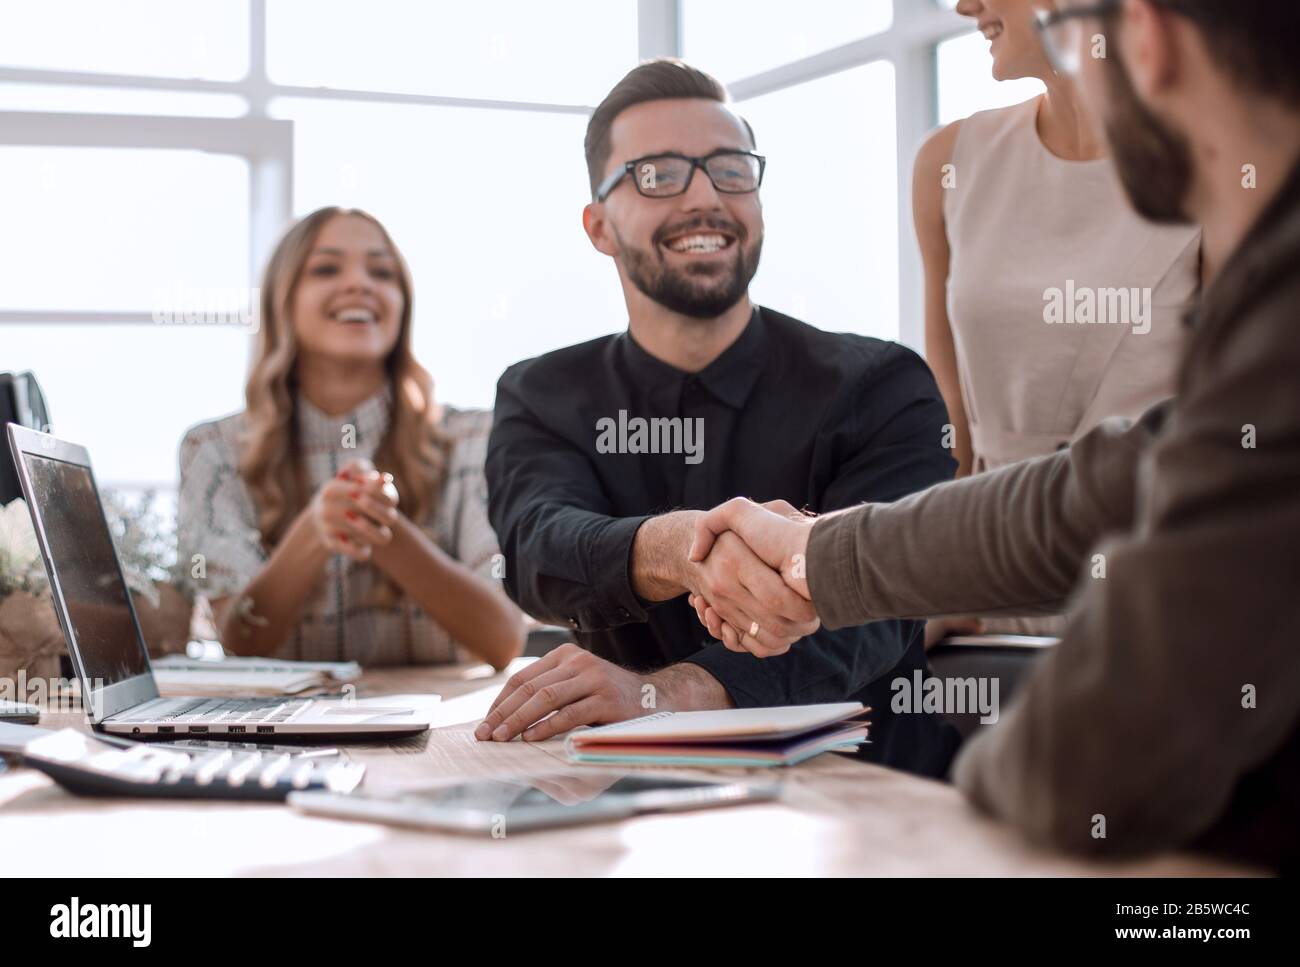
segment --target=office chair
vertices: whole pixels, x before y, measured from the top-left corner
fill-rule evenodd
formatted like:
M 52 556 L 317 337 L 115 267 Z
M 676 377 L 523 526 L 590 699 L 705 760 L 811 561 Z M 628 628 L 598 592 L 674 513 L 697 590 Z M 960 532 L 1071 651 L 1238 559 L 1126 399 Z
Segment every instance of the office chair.
M 1018 686 L 1031 670 L 1036 661 L 1059 642 L 1058 638 L 1016 635 L 986 634 L 944 638 L 934 645 L 927 655 L 934 676 L 947 681 L 953 679 L 996 679 L 998 683 L 998 708 L 1005 711 Z M 980 723 L 980 713 L 975 709 L 961 713 L 948 713 L 947 717 L 965 739 L 979 728 L 995 723 Z
M 43 394 L 33 372 L 0 372 L 0 507 L 22 496 L 20 484 L 8 445 L 2 440 L 4 427 L 8 422 L 44 432 L 50 432 L 48 409 Z

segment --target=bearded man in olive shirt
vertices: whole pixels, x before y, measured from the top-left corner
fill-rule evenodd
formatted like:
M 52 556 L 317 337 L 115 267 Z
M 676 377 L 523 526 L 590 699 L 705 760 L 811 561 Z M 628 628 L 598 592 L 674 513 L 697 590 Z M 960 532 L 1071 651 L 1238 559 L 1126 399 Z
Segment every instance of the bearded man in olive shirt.
M 903 346 L 863 336 L 825 332 L 750 301 L 747 287 L 757 268 L 764 229 L 759 194 L 765 161 L 716 80 L 677 61 L 656 61 L 635 68 L 595 110 L 588 129 L 587 156 L 594 202 L 583 211 L 587 235 L 618 269 L 628 309 L 628 330 L 516 364 L 500 378 L 486 466 L 490 517 L 506 557 L 506 590 L 529 614 L 570 627 L 576 641 L 548 654 L 509 680 L 476 733 L 479 740 L 544 739 L 577 726 L 616 721 L 658 711 L 859 701 L 873 708 L 868 758 L 922 774 L 944 773 L 958 737 L 940 716 L 891 716 L 889 682 L 927 672 L 920 622 L 890 621 L 835 631 L 821 630 L 810 606 L 737 539 L 726 539 L 706 565 L 687 561 L 695 516 L 735 493 L 825 511 L 869 500 L 892 500 L 952 477 L 954 462 L 943 444 L 946 410 L 925 362 Z M 708 593 L 756 648 L 782 649 L 799 639 L 798 650 L 768 663 L 708 637 L 686 601 L 691 593 Z M 747 616 L 761 607 L 769 614 L 760 625 Z M 740 577 L 733 594 L 719 589 Z M 853 159 L 827 159 L 841 168 Z
M 873 504 L 811 520 L 735 500 L 702 519 L 692 556 L 702 560 L 715 535 L 731 529 L 813 603 L 828 628 L 878 619 L 950 613 L 1049 612 L 1073 597 L 1064 640 L 1038 666 L 1000 722 L 969 742 L 954 764 L 954 780 L 977 806 L 1020 827 L 1033 839 L 1081 851 L 1119 853 L 1192 846 L 1287 870 L 1300 862 L 1300 230 L 1300 6 L 1288 0 L 1126 0 L 1101 6 L 1061 3 L 1044 39 L 1062 69 L 1081 68 L 1081 88 L 1104 123 L 1120 174 L 1137 211 L 1154 220 L 1200 222 L 1207 287 L 1191 316 L 1176 397 L 1134 423 L 1106 422 L 1062 453 L 936 487 L 888 506 Z M 703 600 L 698 615 L 715 633 L 735 636 Z M 1088 56 L 1093 35 L 1105 35 L 1106 59 Z

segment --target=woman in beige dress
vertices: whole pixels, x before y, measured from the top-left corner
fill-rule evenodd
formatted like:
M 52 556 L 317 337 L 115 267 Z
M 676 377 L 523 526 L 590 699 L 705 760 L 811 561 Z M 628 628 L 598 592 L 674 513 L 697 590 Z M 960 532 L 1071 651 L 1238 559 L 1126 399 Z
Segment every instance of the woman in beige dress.
M 995 79 L 1040 78 L 1048 91 L 1019 105 L 977 113 L 940 129 L 920 148 L 914 169 L 914 217 L 924 265 L 926 354 L 948 407 L 959 477 L 1063 448 L 1108 416 L 1134 417 L 1171 393 L 1182 333 L 1181 315 L 1199 287 L 1199 231 L 1182 226 L 1157 226 L 1141 219 L 1127 202 L 1103 141 L 1068 79 L 1053 72 L 1034 27 L 1036 10 L 1052 6 L 1039 0 L 960 0 L 955 10 L 972 18 L 991 43 Z M 1050 634 L 1060 629 L 1057 620 L 939 623 L 928 634 L 966 628 Z

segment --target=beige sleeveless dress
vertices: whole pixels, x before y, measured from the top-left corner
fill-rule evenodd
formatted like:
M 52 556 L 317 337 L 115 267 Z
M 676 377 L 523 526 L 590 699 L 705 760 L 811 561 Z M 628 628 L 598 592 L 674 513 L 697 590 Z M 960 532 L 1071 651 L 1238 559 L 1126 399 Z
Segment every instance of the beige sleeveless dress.
M 963 401 L 970 427 L 975 473 L 1062 448 L 1109 416 L 1136 417 L 1171 392 L 1183 333 L 1182 315 L 1198 288 L 1200 232 L 1192 227 L 1151 225 L 1132 211 L 1110 160 L 1066 161 L 1048 152 L 1036 133 L 1038 97 L 1016 106 L 977 113 L 961 122 L 952 157 L 954 183 L 944 193 L 944 212 L 950 255 L 947 301 Z M 1039 620 L 995 629 L 1050 634 L 1059 631 L 1060 622 Z

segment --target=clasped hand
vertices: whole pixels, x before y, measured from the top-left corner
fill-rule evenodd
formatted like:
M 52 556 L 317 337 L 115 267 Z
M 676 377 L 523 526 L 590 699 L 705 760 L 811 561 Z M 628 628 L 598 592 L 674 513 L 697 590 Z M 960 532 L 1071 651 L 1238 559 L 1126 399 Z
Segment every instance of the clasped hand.
M 703 624 L 731 650 L 765 657 L 782 654 L 797 640 L 818 630 L 820 623 L 810 600 L 802 566 L 811 520 L 782 500 L 761 506 L 739 498 L 705 513 L 684 511 L 683 530 L 670 530 L 666 544 L 674 547 L 672 580 L 660 601 L 685 589 Z M 726 707 L 728 700 L 717 681 L 701 667 L 684 661 L 648 675 L 632 672 L 568 642 L 511 676 L 474 732 L 479 741 L 546 740 L 578 726 L 620 721 L 651 711 Z M 683 560 L 682 547 L 689 536 L 691 545 Z
M 700 564 L 704 577 L 688 597 L 702 624 L 730 650 L 766 657 L 784 654 L 797 639 L 815 632 L 821 626 L 812 605 L 806 577 L 806 551 L 813 520 L 782 499 L 760 505 L 744 498 L 735 498 L 698 517 L 688 560 Z
M 399 521 L 399 496 L 390 473 L 381 473 L 367 460 L 355 460 L 346 465 L 317 491 L 309 507 L 311 518 L 319 540 L 328 551 L 362 562 L 371 560 L 374 550 L 388 545 L 393 539 L 392 527 Z

